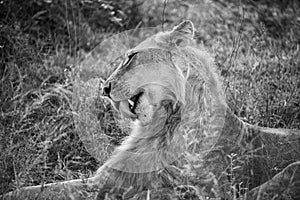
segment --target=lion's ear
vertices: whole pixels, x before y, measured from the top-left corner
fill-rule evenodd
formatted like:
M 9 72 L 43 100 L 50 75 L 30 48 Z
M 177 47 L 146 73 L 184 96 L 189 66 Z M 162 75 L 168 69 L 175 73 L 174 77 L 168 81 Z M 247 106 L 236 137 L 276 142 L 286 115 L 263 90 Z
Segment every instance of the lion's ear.
M 194 36 L 194 32 L 195 32 L 193 23 L 189 20 L 186 20 L 184 21 L 178 25 L 174 27 L 171 33 L 172 41 L 178 46 L 185 46 L 187 45 L 188 41 L 192 40 Z

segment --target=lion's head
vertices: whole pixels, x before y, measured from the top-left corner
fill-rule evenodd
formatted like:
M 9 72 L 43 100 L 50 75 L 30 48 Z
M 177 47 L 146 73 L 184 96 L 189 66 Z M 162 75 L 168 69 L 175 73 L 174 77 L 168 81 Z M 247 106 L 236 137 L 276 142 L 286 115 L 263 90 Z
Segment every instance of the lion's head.
M 185 104 L 185 75 L 180 67 L 174 64 L 174 58 L 176 50 L 192 42 L 194 31 L 193 25 L 190 21 L 186 21 L 175 27 L 172 31 L 159 33 L 149 38 L 137 46 L 126 53 L 126 58 L 118 68 L 112 74 L 106 81 L 103 88 L 103 94 L 110 98 L 114 106 L 123 116 L 138 120 L 145 124 L 149 123 L 161 107 L 162 101 L 169 100 L 175 103 L 178 102 Z

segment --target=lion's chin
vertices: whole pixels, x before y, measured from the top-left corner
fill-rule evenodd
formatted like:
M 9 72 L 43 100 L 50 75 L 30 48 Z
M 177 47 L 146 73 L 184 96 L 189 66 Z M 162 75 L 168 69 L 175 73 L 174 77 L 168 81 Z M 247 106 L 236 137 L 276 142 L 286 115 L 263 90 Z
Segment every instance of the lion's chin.
M 139 121 L 141 126 L 145 126 L 151 123 L 151 122 L 153 118 L 154 111 L 154 107 L 151 105 L 139 104 L 136 110 L 136 113 L 133 113 L 130 108 L 128 101 L 121 101 L 119 104 L 119 109 L 118 109 L 122 116 L 126 118 L 130 118 L 131 120 L 135 120 Z
M 120 112 L 121 115 L 125 118 L 127 118 L 133 120 L 138 120 L 140 123 L 140 125 L 144 126 L 150 123 L 153 119 L 154 114 L 157 107 L 156 105 L 152 105 L 149 100 L 147 95 L 143 92 L 140 92 L 133 96 L 129 99 L 118 101 L 113 101 L 112 99 L 112 103 L 115 109 Z

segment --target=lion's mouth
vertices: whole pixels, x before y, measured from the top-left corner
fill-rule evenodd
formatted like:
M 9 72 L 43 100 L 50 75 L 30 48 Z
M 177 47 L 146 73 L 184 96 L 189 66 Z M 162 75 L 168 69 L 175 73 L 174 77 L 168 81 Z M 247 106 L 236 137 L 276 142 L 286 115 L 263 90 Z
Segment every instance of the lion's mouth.
M 143 92 L 140 92 L 138 93 L 130 98 L 131 99 L 120 101 L 120 102 L 117 109 L 121 112 L 122 115 L 129 118 L 136 119 L 138 117 L 136 111 L 136 107 L 137 109 L 139 102 L 140 104 L 140 98 L 143 94 Z
M 139 102 L 140 97 L 143 95 L 143 92 L 141 92 L 135 95 L 129 99 L 128 100 L 130 111 L 135 114 L 136 114 L 135 109 L 136 109 Z

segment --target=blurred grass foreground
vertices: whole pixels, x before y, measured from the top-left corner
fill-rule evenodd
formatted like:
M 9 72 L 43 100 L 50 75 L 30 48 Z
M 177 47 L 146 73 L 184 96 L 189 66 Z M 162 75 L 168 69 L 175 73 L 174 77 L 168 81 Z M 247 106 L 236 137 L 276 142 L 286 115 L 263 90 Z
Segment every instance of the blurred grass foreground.
M 98 45 L 106 38 L 121 31 L 145 27 L 156 27 L 162 25 L 163 1 L 121 0 L 104 1 L 88 0 L 2 0 L 0 4 L 0 154 L 0 194 L 25 186 L 89 177 L 109 156 L 114 146 L 119 144 L 121 140 L 127 133 L 116 126 L 116 119 L 108 102 L 99 102 L 98 108 L 104 120 L 105 131 L 111 145 L 98 154 L 97 160 L 89 154 L 79 137 L 73 120 L 73 86 L 75 67 Z M 235 114 L 245 121 L 256 125 L 278 128 L 300 128 L 300 2 L 295 0 L 268 0 L 246 1 L 222 0 L 180 0 L 176 1 L 168 0 L 164 15 L 164 25 L 167 29 L 187 18 L 194 22 L 197 30 L 196 35 L 198 42 L 205 45 L 210 53 L 215 56 L 215 60 L 222 76 L 228 104 Z M 113 69 L 98 69 L 103 74 L 99 77 L 104 80 Z

